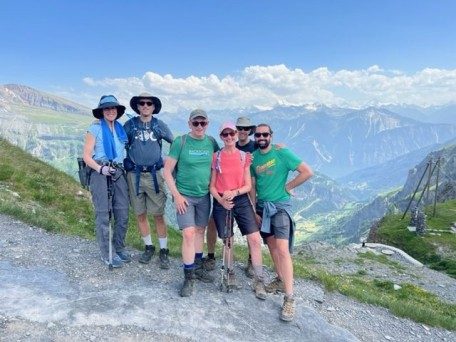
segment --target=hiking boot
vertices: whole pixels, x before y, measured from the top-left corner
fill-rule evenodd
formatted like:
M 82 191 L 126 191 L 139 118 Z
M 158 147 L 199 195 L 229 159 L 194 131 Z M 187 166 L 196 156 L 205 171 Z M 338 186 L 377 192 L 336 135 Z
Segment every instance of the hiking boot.
M 159 262 L 160 268 L 165 269 L 169 269 L 170 267 L 170 262 L 168 257 L 169 251 L 169 249 L 163 249 L 165 248 L 159 250 Z
M 206 269 L 203 267 L 203 263 L 202 259 L 198 259 L 200 260 L 195 260 L 195 270 L 194 272 L 195 278 L 203 282 L 208 283 L 214 282 L 214 277 L 207 273 Z
M 247 266 L 245 269 L 245 275 L 250 278 L 254 278 L 255 274 L 255 271 L 251 260 L 249 257 L 248 261 Z
M 283 305 L 281 310 L 280 319 L 287 322 L 292 321 L 294 317 L 295 313 L 295 302 L 293 298 L 290 298 L 286 296 L 284 296 L 284 300 Z
M 182 287 L 179 293 L 181 297 L 187 297 L 191 296 L 193 292 L 194 282 L 194 269 L 184 269 L 184 282 Z
M 151 245 L 147 245 L 146 244 L 144 253 L 141 255 L 138 261 L 141 263 L 146 264 L 148 264 L 150 261 L 155 252 L 155 246 Z
M 123 262 L 122 261 L 117 255 L 118 254 L 113 254 L 112 260 L 112 264 L 111 264 L 113 268 L 120 268 L 123 266 Z M 105 259 L 106 258 L 101 257 L 101 259 L 105 264 L 109 266 L 109 257 Z
M 203 258 L 203 265 L 206 271 L 210 271 L 214 270 L 216 266 L 216 262 L 215 258 L 212 258 L 207 257 Z
M 265 286 L 265 289 L 267 293 L 283 293 L 284 291 L 284 284 L 282 280 L 278 277 L 275 277 L 269 284 Z
M 117 255 L 123 263 L 127 263 L 131 262 L 131 257 L 130 253 L 129 253 L 125 251 L 120 251 L 116 253 Z
M 234 270 L 230 269 L 232 270 L 229 270 L 227 280 L 227 286 L 231 288 L 238 288 L 238 286 L 236 276 Z
M 256 298 L 263 300 L 265 300 L 267 296 L 265 288 L 264 281 L 261 279 L 256 278 L 254 282 L 254 290 Z

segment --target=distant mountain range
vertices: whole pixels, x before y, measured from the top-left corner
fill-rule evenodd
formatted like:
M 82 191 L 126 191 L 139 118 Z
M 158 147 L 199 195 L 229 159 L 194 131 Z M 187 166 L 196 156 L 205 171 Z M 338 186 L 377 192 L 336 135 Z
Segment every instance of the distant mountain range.
M 338 243 L 358 242 L 361 237 L 366 236 L 373 222 L 381 218 L 388 212 L 404 212 L 409 204 L 415 191 L 414 203 L 416 204 L 422 196 L 420 205 L 428 205 L 433 204 L 435 194 L 438 202 L 442 202 L 456 198 L 456 142 L 430 153 L 412 168 L 408 173 L 407 178 L 402 188 L 392 192 L 379 195 L 373 201 L 354 210 L 350 215 L 343 217 L 332 225 L 327 226 L 312 235 L 311 240 L 327 240 Z M 430 186 L 429 195 L 423 190 L 428 179 L 429 169 L 426 170 L 428 162 L 431 160 L 434 171 L 429 181 Z M 438 173 L 435 164 L 439 158 L 441 162 Z
M 0 86 L 0 111 L 10 112 L 13 111 L 15 106 L 22 106 L 48 109 L 59 112 L 65 112 L 86 115 L 90 114 L 91 110 L 88 108 L 73 102 L 56 96 L 39 91 L 27 86 L 12 84 L 8 84 L 6 85 Z
M 358 110 L 318 106 L 313 108 L 303 107 L 279 107 L 272 110 L 257 112 L 241 111 L 237 113 L 222 111 L 215 111 L 209 113 L 213 133 L 220 123 L 228 118 L 232 120 L 241 115 L 249 116 L 254 123 L 270 123 L 273 129 L 275 141 L 284 143 L 301 157 L 315 169 L 332 177 L 341 177 L 360 170 L 382 164 L 409 153 L 436 144 L 442 143 L 456 137 L 456 125 L 446 124 L 425 123 L 401 116 L 386 109 L 370 107 L 366 109 Z M 171 126 L 183 131 L 187 129 L 187 115 L 182 113 L 162 116 Z
M 443 123 L 456 124 L 456 104 L 449 104 L 447 105 L 424 108 L 416 106 L 392 105 L 382 107 L 394 112 L 400 114 L 400 115 L 424 122 L 433 123 Z
M 403 155 L 389 161 L 369 168 L 363 169 L 342 177 L 336 179 L 338 183 L 351 189 L 356 192 L 359 200 L 366 200 L 375 196 L 381 192 L 386 192 L 392 189 L 402 186 L 406 180 L 409 171 L 411 172 L 411 165 L 414 165 L 417 161 L 426 157 L 430 152 L 442 149 L 446 146 L 456 144 L 456 138 L 441 144 L 435 144 L 428 146 L 422 148 Z
M 30 153 L 46 161 L 55 167 L 76 176 L 76 157 L 81 154 L 85 131 L 93 118 L 90 109 L 72 102 L 50 94 L 44 93 L 29 87 L 20 85 L 5 85 L 0 87 L 0 136 Z

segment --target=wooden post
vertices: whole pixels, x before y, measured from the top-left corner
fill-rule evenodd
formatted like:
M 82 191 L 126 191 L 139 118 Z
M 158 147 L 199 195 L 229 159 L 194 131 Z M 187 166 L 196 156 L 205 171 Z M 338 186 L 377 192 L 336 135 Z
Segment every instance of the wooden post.
M 441 157 L 439 157 L 436 163 L 437 167 L 436 183 L 435 192 L 434 200 L 433 213 L 433 217 L 435 217 L 436 213 L 436 209 L 437 195 L 438 191 L 439 177 L 440 165 Z

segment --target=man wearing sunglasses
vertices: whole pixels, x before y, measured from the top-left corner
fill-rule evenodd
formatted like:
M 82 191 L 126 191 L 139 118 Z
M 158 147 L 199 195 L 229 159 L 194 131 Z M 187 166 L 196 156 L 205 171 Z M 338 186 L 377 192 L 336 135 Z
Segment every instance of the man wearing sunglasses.
M 249 138 L 254 132 L 256 126 L 251 123 L 250 118 L 244 117 L 239 117 L 236 122 L 236 126 L 238 133 L 238 140 L 235 147 L 242 151 L 252 153 L 257 149 L 256 143 Z
M 209 187 L 213 152 L 219 151 L 219 147 L 214 138 L 205 134 L 209 123 L 205 110 L 197 109 L 190 113 L 188 124 L 190 132 L 175 139 L 165 162 L 164 173 L 164 178 L 173 197 L 176 211 L 178 225 L 182 232 L 183 239 L 182 248 L 182 257 L 184 265 L 184 282 L 180 292 L 181 297 L 192 296 L 195 278 L 205 282 L 213 282 L 214 278 L 205 271 L 202 258 L 205 228 L 208 224 L 210 209 L 210 202 Z M 176 178 L 174 179 L 172 173 L 177 166 Z
M 160 112 L 162 105 L 159 99 L 147 93 L 143 93 L 138 96 L 134 96 L 130 102 L 131 108 L 140 115 L 130 119 L 125 123 L 124 127 L 128 137 L 127 152 L 127 157 L 124 162 L 127 173 L 131 205 L 137 217 L 138 227 L 141 236 L 145 244 L 145 250 L 138 261 L 145 264 L 149 263 L 155 251 L 151 236 L 147 214 L 153 215 L 160 248 L 159 255 L 159 268 L 168 269 L 169 265 L 167 242 L 167 229 L 164 217 L 166 198 L 166 194 L 164 186 L 164 180 L 159 170 L 163 167 L 162 150 L 162 138 L 170 144 L 173 140 L 173 136 L 167 125 L 162 121 L 153 117 Z
M 266 287 L 266 291 L 285 292 L 283 307 L 281 311 L 280 318 L 285 321 L 290 321 L 294 319 L 295 309 L 293 294 L 293 268 L 291 256 L 294 228 L 292 219 L 290 198 L 292 189 L 300 185 L 310 178 L 314 174 L 309 166 L 303 162 L 296 155 L 286 148 L 278 148 L 272 145 L 272 130 L 268 124 L 260 124 L 255 129 L 254 138 L 259 148 L 253 154 L 253 161 L 251 167 L 252 182 L 251 199 L 256 203 L 257 219 L 261 226 L 260 233 L 267 244 L 275 266 L 277 277 Z M 290 171 L 297 171 L 297 176 L 288 181 L 288 175 Z

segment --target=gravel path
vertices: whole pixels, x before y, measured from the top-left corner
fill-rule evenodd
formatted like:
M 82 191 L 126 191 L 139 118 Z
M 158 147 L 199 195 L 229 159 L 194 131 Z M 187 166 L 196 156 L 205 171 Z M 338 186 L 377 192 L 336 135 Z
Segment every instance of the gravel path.
M 359 303 L 342 295 L 325 292 L 319 284 L 302 280 L 296 281 L 297 316 L 292 323 L 281 323 L 278 318 L 282 297 L 278 295 L 271 296 L 265 301 L 256 300 L 250 288 L 250 280 L 244 277 L 240 269 L 236 272 L 243 289 L 229 294 L 220 292 L 216 284 L 196 283 L 195 294 L 192 298 L 180 298 L 177 292 L 182 280 L 182 271 L 179 260 L 172 260 L 171 270 L 160 270 L 155 261 L 148 265 L 142 265 L 135 260 L 121 269 L 110 272 L 99 260 L 96 242 L 73 237 L 50 234 L 41 229 L 32 227 L 0 214 L 0 341 L 38 340 L 43 341 L 82 341 L 129 340 L 192 341 L 196 340 L 237 341 L 380 341 L 384 340 L 405 341 L 456 341 L 454 332 L 427 327 L 407 320 L 394 317 L 384 309 Z M 132 250 L 136 260 L 140 253 Z

